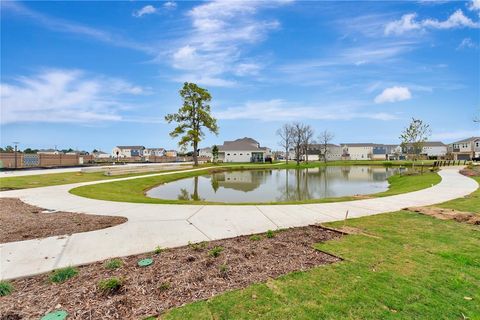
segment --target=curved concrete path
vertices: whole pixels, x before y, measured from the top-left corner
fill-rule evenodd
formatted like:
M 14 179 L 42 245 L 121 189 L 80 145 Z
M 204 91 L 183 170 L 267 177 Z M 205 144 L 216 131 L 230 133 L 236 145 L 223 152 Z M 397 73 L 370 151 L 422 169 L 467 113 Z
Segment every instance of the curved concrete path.
M 440 170 L 442 181 L 433 187 L 414 192 L 386 197 L 344 202 L 295 205 L 178 205 L 144 204 L 104 201 L 85 198 L 73 195 L 68 192 L 72 188 L 85 185 L 140 178 L 136 177 L 21 190 L 0 192 L 0 197 L 17 197 L 29 204 L 48 209 L 102 215 L 114 215 L 127 217 L 129 222 L 113 227 L 95 231 L 23 241 L 0 244 L 0 279 L 8 279 L 38 274 L 62 267 L 89 263 L 113 257 L 124 256 L 152 251 L 156 246 L 167 247 L 181 246 L 193 242 L 205 241 L 263 232 L 272 229 L 301 226 L 344 219 L 347 209 L 351 218 L 396 211 L 409 206 L 425 206 L 443 202 L 468 195 L 479 187 L 476 181 L 459 174 L 459 167 L 451 167 Z M 172 173 L 160 173 L 147 176 L 170 174 Z M 185 170 L 194 171 L 199 169 Z

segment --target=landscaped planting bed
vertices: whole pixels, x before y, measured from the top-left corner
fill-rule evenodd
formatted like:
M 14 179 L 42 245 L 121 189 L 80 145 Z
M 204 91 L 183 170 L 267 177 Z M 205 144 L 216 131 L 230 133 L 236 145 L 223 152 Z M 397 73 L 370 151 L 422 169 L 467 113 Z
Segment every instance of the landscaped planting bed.
M 124 223 L 127 219 L 123 217 L 105 216 L 64 212 L 49 212 L 47 210 L 27 204 L 18 199 L 12 198 L 0 198 L 0 243 L 25 240 L 39 238 L 83 232 L 101 229 Z
M 81 267 L 62 270 L 52 273 L 11 281 L 14 288 L 11 294 L 1 298 L 0 314 L 4 317 L 8 315 L 15 319 L 36 319 L 53 310 L 66 310 L 69 314 L 69 319 L 141 319 L 148 316 L 157 316 L 166 310 L 186 303 L 211 297 L 222 292 L 246 287 L 253 283 L 264 282 L 290 272 L 307 270 L 320 265 L 335 263 L 342 259 L 312 248 L 313 244 L 342 237 L 340 233 L 317 226 L 309 226 L 250 236 L 246 236 L 190 245 L 172 249 L 153 248 L 151 253 L 121 258 L 95 263 Z M 142 267 L 138 265 L 138 261 L 149 258 L 153 260 L 152 264 Z

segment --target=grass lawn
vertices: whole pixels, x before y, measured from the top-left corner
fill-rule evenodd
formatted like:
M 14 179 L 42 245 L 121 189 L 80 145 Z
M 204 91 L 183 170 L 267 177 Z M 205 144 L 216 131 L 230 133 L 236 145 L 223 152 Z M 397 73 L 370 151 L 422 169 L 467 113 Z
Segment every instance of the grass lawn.
M 480 214 L 480 188 L 475 191 L 475 192 L 464 198 L 454 200 L 444 203 L 440 205 L 436 205 L 436 207 L 440 207 L 475 213 Z M 480 177 L 473 177 L 477 181 L 480 185 Z
M 169 175 L 149 177 L 124 181 L 119 181 L 102 184 L 92 185 L 79 187 L 71 190 L 70 193 L 80 196 L 97 199 L 124 202 L 144 203 L 185 204 L 222 204 L 217 202 L 215 203 L 202 201 L 174 200 L 169 200 L 150 198 L 145 195 L 145 191 L 157 185 L 176 180 L 210 173 L 208 168 L 200 171 L 192 172 L 177 173 Z M 429 187 L 440 182 L 442 178 L 436 173 L 427 171 L 422 175 L 396 175 L 389 178 L 390 186 L 387 191 L 372 195 L 380 197 L 415 191 Z M 320 199 L 286 202 L 272 202 L 267 204 L 310 203 L 315 203 L 354 200 L 358 198 L 348 196 L 347 197 Z M 248 166 L 242 165 L 236 166 L 228 166 L 230 170 L 234 169 L 255 168 L 268 168 L 273 166 L 271 165 Z M 274 165 L 275 168 L 282 168 L 286 165 Z M 254 204 L 252 203 L 238 203 L 242 205 Z
M 316 268 L 306 272 L 292 273 L 268 282 L 253 285 L 245 289 L 228 292 L 208 300 L 194 303 L 173 310 L 162 316 L 162 319 L 473 319 L 480 319 L 480 227 L 451 221 L 445 221 L 406 211 L 397 212 L 349 220 L 347 226 L 361 229 L 366 235 L 349 235 L 339 240 L 331 241 L 315 246 L 319 249 L 346 259 L 340 263 Z M 467 206 L 479 212 L 480 200 L 478 196 L 448 202 L 449 206 Z M 331 227 L 342 227 L 342 221 L 327 224 Z

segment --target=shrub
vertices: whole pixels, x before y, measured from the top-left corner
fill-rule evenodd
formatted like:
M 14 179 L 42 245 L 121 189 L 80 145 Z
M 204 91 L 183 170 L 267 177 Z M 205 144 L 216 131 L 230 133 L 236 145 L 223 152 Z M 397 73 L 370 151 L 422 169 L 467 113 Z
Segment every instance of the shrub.
M 159 246 L 157 246 L 154 251 L 155 254 L 159 254 L 163 252 L 165 249 Z
M 14 289 L 10 282 L 6 281 L 0 281 L 0 296 L 6 296 L 12 293 Z
M 123 261 L 120 259 L 112 259 L 108 261 L 107 261 L 105 265 L 106 268 L 109 269 L 115 269 L 119 268 L 123 265 Z
M 262 239 L 263 238 L 259 235 L 252 235 L 250 238 L 250 240 L 254 241 L 258 241 Z
M 218 257 L 220 254 L 224 249 L 224 248 L 220 246 L 217 246 L 215 247 L 208 252 L 209 256 L 216 257 Z
M 204 241 L 197 243 L 193 243 L 189 242 L 188 245 L 192 250 L 197 251 L 201 251 L 201 250 L 206 248 L 207 244 L 205 241 Z
M 98 287 L 102 292 L 106 294 L 110 293 L 114 293 L 118 291 L 121 288 L 122 284 L 122 280 L 118 278 L 114 277 L 113 277 L 111 278 L 110 278 L 99 281 L 98 286 Z
M 275 236 L 275 232 L 271 230 L 268 230 L 266 233 L 266 237 L 269 238 L 274 238 Z
M 65 281 L 77 275 L 78 274 L 78 270 L 76 268 L 72 267 L 67 267 L 55 270 L 54 270 L 50 276 L 50 281 L 56 283 L 60 283 Z
M 164 291 L 168 290 L 171 286 L 170 283 L 166 282 L 162 282 L 158 287 L 158 288 L 160 291 Z
M 228 272 L 228 266 L 227 264 L 223 264 L 219 266 L 219 270 L 222 275 L 225 276 Z

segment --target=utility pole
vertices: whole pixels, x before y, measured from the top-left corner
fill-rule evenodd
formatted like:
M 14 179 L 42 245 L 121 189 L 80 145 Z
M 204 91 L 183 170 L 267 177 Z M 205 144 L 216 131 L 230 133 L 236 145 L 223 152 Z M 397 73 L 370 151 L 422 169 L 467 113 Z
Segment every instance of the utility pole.
M 13 142 L 14 146 L 15 146 L 14 151 L 14 156 L 15 170 L 17 167 L 17 147 L 19 143 L 20 142 Z

